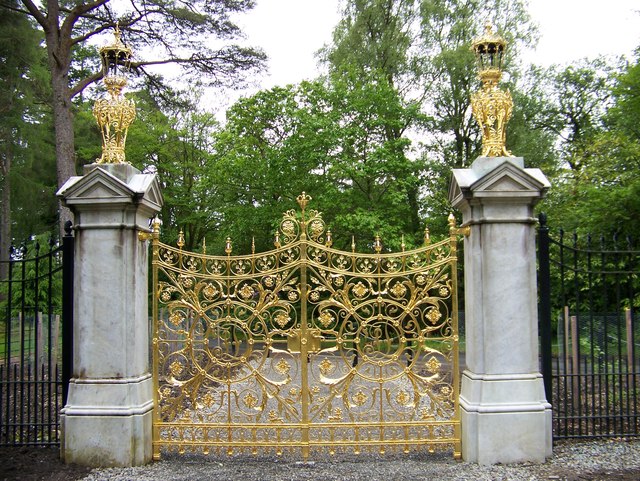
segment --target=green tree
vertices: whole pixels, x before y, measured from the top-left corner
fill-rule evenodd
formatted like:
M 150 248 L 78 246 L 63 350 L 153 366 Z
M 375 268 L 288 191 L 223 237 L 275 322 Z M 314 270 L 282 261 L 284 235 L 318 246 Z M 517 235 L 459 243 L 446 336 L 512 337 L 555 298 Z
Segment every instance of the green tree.
M 324 79 L 284 88 L 277 87 L 240 101 L 227 112 L 227 123 L 216 142 L 215 180 L 222 205 L 219 245 L 227 234 L 240 242 L 239 249 L 247 252 L 252 234 L 256 234 L 256 245 L 259 250 L 270 247 L 272 238 L 264 239 L 265 233 L 273 233 L 283 211 L 295 207 L 295 197 L 304 191 L 314 198 L 312 207 L 323 212 L 326 221 L 333 231 L 336 245 L 342 248 L 350 247 L 352 234 L 362 249 L 367 247 L 376 233 L 381 235 L 387 246 L 398 248 L 403 234 L 407 234 L 406 244 L 414 243 L 408 194 L 416 185 L 419 163 L 407 157 L 408 140 L 404 138 L 389 140 L 386 129 L 410 124 L 418 112 L 411 106 L 404 105 L 386 79 L 372 74 L 365 77 L 355 72 L 341 72 Z
M 183 230 L 186 238 L 185 248 L 191 250 L 201 245 L 206 233 L 214 229 L 217 223 L 216 214 L 215 183 L 211 181 L 215 133 L 220 129 L 214 115 L 198 109 L 199 97 L 187 92 L 174 92 L 169 94 L 183 97 L 182 103 L 171 102 L 171 108 L 163 107 L 147 90 L 135 93 L 139 116 L 129 129 L 127 159 L 141 170 L 158 174 L 165 203 L 160 214 L 164 223 L 162 238 L 171 243 L 177 239 L 179 230 Z M 183 99 L 191 99 L 188 103 Z
M 107 0 L 86 1 L 48 0 L 42 4 L 29 0 L 22 0 L 18 6 L 14 0 L 1 0 L 0 4 L 3 14 L 13 12 L 25 15 L 34 20 L 43 32 L 51 77 L 52 107 L 54 119 L 58 186 L 66 181 L 76 171 L 72 99 L 102 76 L 96 63 L 88 65 L 82 53 L 89 41 L 108 31 L 119 22 L 124 41 L 135 49 L 141 58 L 132 65 L 156 85 L 159 78 L 147 69 L 152 66 L 171 63 L 183 67 L 186 79 L 201 80 L 213 85 L 238 84 L 241 74 L 261 67 L 264 55 L 259 51 L 229 43 L 241 32 L 231 19 L 231 15 L 248 10 L 253 6 L 253 0 L 198 0 L 188 3 L 160 0 L 116 4 Z M 217 39 L 218 48 L 212 47 L 211 39 Z M 77 63 L 78 55 L 84 62 Z
M 48 96 L 46 85 L 48 80 L 42 52 L 38 47 L 41 37 L 25 17 L 9 11 L 0 17 L 0 250 L 0 260 L 7 260 L 10 245 L 13 238 L 23 239 L 32 233 L 47 229 L 52 205 L 53 193 L 49 187 L 46 166 L 52 167 L 47 157 L 50 123 L 50 113 L 43 106 Z M 5 272 L 0 272 L 0 278 L 5 278 Z M 5 264 L 0 264 L 0 269 L 4 269 Z
M 551 225 L 582 233 L 597 233 L 638 236 L 640 232 L 635 221 L 640 213 L 640 182 L 636 173 L 640 167 L 640 138 L 637 134 L 637 121 L 640 117 L 639 102 L 640 81 L 638 56 L 635 61 L 620 69 L 600 58 L 561 69 L 553 68 L 550 72 L 552 99 L 555 103 L 558 133 L 561 137 L 561 151 L 562 167 L 553 179 L 554 188 L 541 208 L 547 210 Z

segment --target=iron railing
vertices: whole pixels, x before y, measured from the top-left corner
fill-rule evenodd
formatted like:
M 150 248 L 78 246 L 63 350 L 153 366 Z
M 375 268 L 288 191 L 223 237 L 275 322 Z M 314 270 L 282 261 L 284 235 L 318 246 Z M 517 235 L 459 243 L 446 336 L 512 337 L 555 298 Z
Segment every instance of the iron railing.
M 0 280 L 0 446 L 31 445 L 50 445 L 59 443 L 59 411 L 65 402 L 71 371 L 72 316 L 73 302 L 73 262 L 74 240 L 69 222 L 61 245 L 50 239 L 44 248 L 37 238 L 10 249 L 10 255 L 1 272 L 6 273 Z
M 540 326 L 542 364 L 546 394 L 553 407 L 553 433 L 555 439 L 599 437 L 635 437 L 640 435 L 640 360 L 637 354 L 640 343 L 640 329 L 637 323 L 637 310 L 640 299 L 640 251 L 633 248 L 630 238 L 622 241 L 615 237 L 609 242 L 603 237 L 596 239 L 588 235 L 583 239 L 577 235 L 567 236 L 561 230 L 557 238 L 550 236 L 545 215 L 540 215 L 539 240 Z

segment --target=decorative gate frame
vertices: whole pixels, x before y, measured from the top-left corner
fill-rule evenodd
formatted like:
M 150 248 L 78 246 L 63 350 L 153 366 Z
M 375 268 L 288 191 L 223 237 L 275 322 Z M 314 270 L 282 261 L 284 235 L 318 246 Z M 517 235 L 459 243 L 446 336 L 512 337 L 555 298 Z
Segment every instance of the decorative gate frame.
M 331 234 L 318 211 L 305 209 L 311 198 L 304 193 L 297 198 L 301 211 L 289 210 L 283 215 L 272 251 L 233 257 L 231 239 L 227 240 L 224 257 L 183 251 L 180 239 L 177 248 L 159 242 L 159 221 L 153 224 L 153 364 L 154 392 L 153 447 L 154 459 L 160 459 L 161 449 L 215 451 L 281 452 L 285 449 L 300 449 L 305 459 L 317 448 L 333 453 L 346 450 L 377 450 L 452 449 L 455 459 L 461 456 L 459 397 L 457 264 L 457 236 L 468 231 L 456 227 L 453 216 L 449 217 L 450 238 L 413 250 L 383 254 L 379 236 L 373 244 L 374 254 L 333 250 Z

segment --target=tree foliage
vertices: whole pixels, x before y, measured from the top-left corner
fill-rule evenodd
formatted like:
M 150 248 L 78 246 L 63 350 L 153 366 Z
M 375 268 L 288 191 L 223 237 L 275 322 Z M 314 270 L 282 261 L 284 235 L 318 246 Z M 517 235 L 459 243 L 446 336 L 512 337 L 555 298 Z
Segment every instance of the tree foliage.
M 398 247 L 403 233 L 409 237 L 414 234 L 409 196 L 416 186 L 418 164 L 407 158 L 408 140 L 389 138 L 386 131 L 406 124 L 419 113 L 410 106 L 405 106 L 385 78 L 371 74 L 365 78 L 354 73 L 342 72 L 314 82 L 304 82 L 298 86 L 277 87 L 238 102 L 228 113 L 226 126 L 220 134 L 216 146 L 217 189 L 222 203 L 221 233 L 230 233 L 234 239 L 244 239 L 242 248 L 247 249 L 251 231 L 255 233 L 257 247 L 268 248 L 270 242 L 263 239 L 265 232 L 273 233 L 283 211 L 295 207 L 295 199 L 303 190 L 314 198 L 313 207 L 323 212 L 325 219 L 333 231 L 336 245 L 345 248 L 351 244 L 351 235 L 364 249 L 378 232 L 389 245 Z
M 16 238 L 20 241 L 33 232 L 48 231 L 55 212 L 54 188 L 51 182 L 52 158 L 48 158 L 46 154 L 52 139 L 49 133 L 51 129 L 50 111 L 44 106 L 49 96 L 47 71 L 43 52 L 37 47 L 41 37 L 24 16 L 12 12 L 5 12 L 0 18 L 0 237 L 0 260 L 7 260 L 9 248 Z
M 161 77 L 149 70 L 153 65 L 172 64 L 182 67 L 186 80 L 196 80 L 215 85 L 238 84 L 242 74 L 260 68 L 264 59 L 263 52 L 231 43 L 240 34 L 240 30 L 232 20 L 230 15 L 245 11 L 253 6 L 252 0 L 197 0 L 187 3 L 171 0 L 150 0 L 143 2 L 117 2 L 106 0 L 84 1 L 48 0 L 42 4 L 31 0 L 23 0 L 18 4 L 13 0 L 0 0 L 2 14 L 15 13 L 28 16 L 43 32 L 46 47 L 51 83 L 57 166 L 57 181 L 59 186 L 76 172 L 72 99 L 101 77 L 97 57 L 92 61 L 86 54 L 88 45 L 119 23 L 124 41 L 136 50 L 138 58 L 133 65 L 153 87 L 162 87 Z

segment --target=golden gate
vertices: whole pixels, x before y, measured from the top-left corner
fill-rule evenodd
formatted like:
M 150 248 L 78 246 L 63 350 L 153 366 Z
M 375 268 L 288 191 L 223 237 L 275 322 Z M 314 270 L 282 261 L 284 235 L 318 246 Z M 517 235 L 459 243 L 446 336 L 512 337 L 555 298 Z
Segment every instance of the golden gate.
M 159 224 L 153 227 L 153 361 L 155 400 L 153 435 L 154 459 L 159 459 L 162 450 L 260 453 L 299 450 L 304 458 L 317 451 L 343 452 L 452 449 L 455 457 L 460 457 L 457 279 L 457 236 L 462 232 L 450 217 L 450 238 L 418 249 L 384 254 L 377 236 L 370 255 L 333 249 L 331 235 L 318 211 L 305 209 L 310 198 L 303 193 L 298 199 L 300 211 L 290 210 L 283 215 L 272 251 L 235 257 L 228 239 L 224 257 L 182 251 L 183 241 L 176 248 L 159 242 Z

